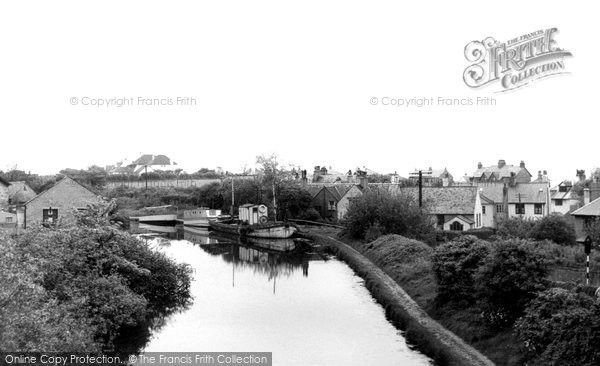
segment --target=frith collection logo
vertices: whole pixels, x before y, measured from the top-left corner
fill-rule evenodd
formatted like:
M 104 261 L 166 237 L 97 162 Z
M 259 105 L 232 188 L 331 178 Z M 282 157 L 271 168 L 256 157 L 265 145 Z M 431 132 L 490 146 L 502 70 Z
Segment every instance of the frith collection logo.
M 463 77 L 465 84 L 472 88 L 478 88 L 496 83 L 501 85 L 499 92 L 511 90 L 525 86 L 536 80 L 550 76 L 566 73 L 564 58 L 572 56 L 569 51 L 559 48 L 554 38 L 559 29 L 556 28 L 544 29 L 520 36 L 503 43 L 498 42 L 494 38 L 489 37 L 481 41 L 473 41 L 467 44 L 464 51 L 466 59 L 472 64 L 464 70 Z

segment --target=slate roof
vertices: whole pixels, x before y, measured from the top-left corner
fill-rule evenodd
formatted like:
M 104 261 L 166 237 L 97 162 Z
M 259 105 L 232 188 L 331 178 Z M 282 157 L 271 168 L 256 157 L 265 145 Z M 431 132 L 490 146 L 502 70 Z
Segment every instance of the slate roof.
M 473 177 L 478 178 L 484 176 L 487 180 L 493 173 L 497 179 L 503 179 L 501 178 L 511 177 L 511 173 L 515 173 L 515 177 L 522 169 L 530 176 L 532 175 L 528 172 L 526 168 L 521 168 L 520 166 L 510 165 L 505 165 L 500 168 L 496 165 L 492 166 L 484 167 L 476 170 L 473 174 Z
M 133 162 L 134 165 L 151 165 L 149 164 L 153 159 L 153 155 L 149 154 L 145 154 Z
M 477 187 L 460 187 L 423 187 L 423 202 L 428 208 L 430 214 L 459 215 L 473 215 L 474 213 L 477 191 Z M 418 188 L 414 187 L 406 187 L 402 188 L 397 185 L 390 185 L 386 188 L 393 194 L 405 194 L 418 199 Z
M 171 165 L 170 159 L 167 156 L 163 155 L 156 155 L 148 165 Z
M 306 185 L 306 188 L 313 198 L 317 196 L 322 189 L 327 189 L 338 201 L 351 189 L 354 184 L 336 184 L 332 185 L 316 184 Z
M 442 169 L 422 169 L 422 175 L 424 176 L 428 176 L 438 178 L 442 177 L 448 172 L 446 168 Z M 413 178 L 418 177 L 419 171 L 418 169 L 415 169 L 415 171 L 409 173 L 409 177 Z
M 597 199 L 582 207 L 572 212 L 571 215 L 576 216 L 600 216 L 600 198 Z
M 521 203 L 546 203 L 548 184 L 546 183 L 520 183 L 515 186 L 508 187 L 508 204 Z M 488 199 L 494 203 L 503 203 L 503 184 L 499 183 L 497 184 L 484 184 L 478 185 L 482 198 Z

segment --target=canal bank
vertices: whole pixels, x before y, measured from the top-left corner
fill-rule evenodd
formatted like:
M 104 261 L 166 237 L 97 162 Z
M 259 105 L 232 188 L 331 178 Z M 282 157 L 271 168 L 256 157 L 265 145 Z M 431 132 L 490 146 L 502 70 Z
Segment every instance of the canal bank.
M 490 360 L 459 337 L 445 328 L 427 314 L 404 290 L 401 286 L 376 265 L 355 249 L 329 235 L 312 232 L 306 234 L 319 245 L 331 248 L 341 260 L 345 261 L 364 281 L 372 296 L 384 306 L 388 317 L 400 327 L 405 330 L 407 340 L 417 345 L 424 352 L 435 359 L 437 363 L 444 365 L 455 365 L 459 366 L 470 365 L 495 365 Z
M 292 253 L 280 253 L 224 238 L 184 230 L 180 233 L 145 236 L 151 246 L 177 262 L 186 263 L 194 271 L 190 291 L 195 301 L 189 308 L 166 319 L 163 327 L 152 334 L 151 341 L 144 347 L 144 352 L 180 352 L 199 351 L 238 352 L 242 350 L 273 352 L 273 364 L 306 366 L 399 365 L 423 366 L 433 364 L 432 360 L 406 342 L 404 334 L 391 324 L 386 317 L 384 308 L 372 297 L 363 280 L 345 263 L 330 255 L 316 252 Z

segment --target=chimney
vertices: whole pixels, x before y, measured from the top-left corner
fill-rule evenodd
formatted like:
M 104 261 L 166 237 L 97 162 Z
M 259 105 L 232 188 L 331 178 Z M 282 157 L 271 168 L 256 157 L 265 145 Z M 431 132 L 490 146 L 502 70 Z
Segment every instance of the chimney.
M 590 189 L 588 188 L 584 188 L 583 192 L 584 194 L 584 205 L 586 205 L 590 203 Z
M 307 181 L 307 172 L 306 170 L 302 170 L 301 173 L 301 181 L 302 185 L 306 185 Z
M 542 175 L 542 171 L 538 171 L 538 180 L 539 180 L 541 181 L 543 177 Z
M 320 171 L 321 173 L 321 175 L 327 175 L 328 170 L 327 169 L 325 166 L 322 166 Z
M 482 169 L 483 166 L 481 162 L 478 162 L 477 167 L 477 169 Z
M 525 168 L 525 162 L 522 160 L 520 163 L 520 168 Z
M 359 173 L 358 171 L 359 182 L 360 186 L 364 189 L 367 189 L 368 187 L 368 182 L 367 173 L 364 171 L 360 171 Z
M 579 179 L 580 182 L 584 182 L 586 179 L 585 170 L 576 170 L 577 174 L 576 174 Z
M 499 169 L 503 168 L 506 164 L 505 160 L 502 159 L 498 161 L 498 167 Z

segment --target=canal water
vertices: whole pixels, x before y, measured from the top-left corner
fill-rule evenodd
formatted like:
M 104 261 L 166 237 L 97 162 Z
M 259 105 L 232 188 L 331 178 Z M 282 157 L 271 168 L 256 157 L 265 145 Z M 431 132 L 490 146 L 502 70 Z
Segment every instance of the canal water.
M 194 270 L 192 286 L 193 304 L 190 308 L 170 316 L 163 327 L 154 333 L 144 352 L 220 352 L 224 351 L 243 352 L 273 352 L 273 365 L 431 365 L 431 359 L 408 346 L 402 334 L 387 320 L 383 309 L 371 296 L 360 277 L 356 276 L 348 266 L 335 258 L 312 254 L 289 255 L 273 250 L 275 246 L 295 246 L 293 241 L 241 244 L 229 239 L 215 238 L 197 229 L 186 229 L 182 232 L 165 234 L 172 239 L 161 237 L 146 237 L 155 249 L 164 252 L 178 262 L 188 263 Z

